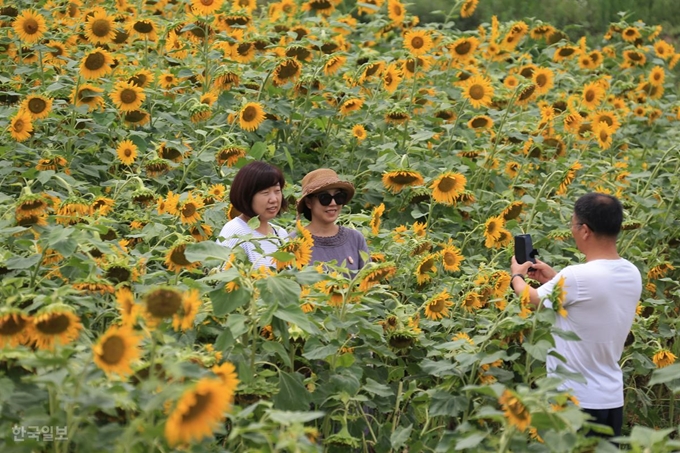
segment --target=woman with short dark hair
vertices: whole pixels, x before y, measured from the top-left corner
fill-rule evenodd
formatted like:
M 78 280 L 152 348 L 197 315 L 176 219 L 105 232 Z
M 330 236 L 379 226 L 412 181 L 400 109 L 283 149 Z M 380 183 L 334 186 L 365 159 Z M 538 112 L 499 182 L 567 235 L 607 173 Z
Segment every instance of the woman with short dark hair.
M 232 205 L 240 214 L 225 225 L 220 232 L 218 243 L 231 248 L 241 241 L 243 236 L 249 235 L 256 241 L 240 243 L 248 258 L 255 267 L 265 266 L 274 267 L 272 259 L 266 255 L 275 252 L 288 236 L 285 230 L 270 223 L 281 211 L 286 209 L 287 203 L 282 194 L 282 190 L 285 185 L 285 179 L 280 169 L 265 162 L 259 161 L 253 161 L 241 168 L 236 175 L 231 185 L 229 197 Z M 259 217 L 259 225 L 253 229 L 248 224 L 253 217 Z M 255 242 L 261 248 L 263 253 L 256 250 Z

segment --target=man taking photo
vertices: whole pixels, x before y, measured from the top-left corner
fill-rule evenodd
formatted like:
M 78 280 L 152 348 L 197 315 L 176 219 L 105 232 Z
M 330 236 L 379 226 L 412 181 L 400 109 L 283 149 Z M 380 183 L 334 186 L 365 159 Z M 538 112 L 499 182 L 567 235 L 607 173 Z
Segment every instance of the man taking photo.
M 566 363 L 551 355 L 547 356 L 546 363 L 549 375 L 560 364 L 569 371 L 581 374 L 587 382 L 565 381 L 564 388 L 571 390 L 578 400 L 582 409 L 593 417 L 596 423 L 611 426 L 615 436 L 620 436 L 623 420 L 623 374 L 619 364 L 627 336 L 631 328 L 642 289 L 640 272 L 633 264 L 619 256 L 616 243 L 623 219 L 622 205 L 615 197 L 600 193 L 589 193 L 576 200 L 571 221 L 571 230 L 578 250 L 585 255 L 585 263 L 569 266 L 558 272 L 540 260 L 518 264 L 514 256 L 511 265 L 511 283 L 515 292 L 520 295 L 528 285 L 524 280 L 526 275 L 542 284 L 536 289 L 529 287 L 530 301 L 537 307 L 561 279 L 565 295 L 562 306 L 567 316 L 557 316 L 555 327 L 576 333 L 581 341 L 567 341 L 555 335 L 555 350 L 566 359 Z M 543 305 L 550 308 L 551 302 L 546 300 Z

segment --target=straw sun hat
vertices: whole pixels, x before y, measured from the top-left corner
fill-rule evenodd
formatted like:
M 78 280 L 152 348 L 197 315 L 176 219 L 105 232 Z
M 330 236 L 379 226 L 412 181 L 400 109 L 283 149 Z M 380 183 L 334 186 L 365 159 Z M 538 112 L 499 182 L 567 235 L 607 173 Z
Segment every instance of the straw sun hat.
M 310 172 L 302 179 L 302 193 L 300 198 L 297 203 L 297 210 L 298 214 L 302 214 L 309 220 L 311 220 L 311 212 L 305 202 L 305 198 L 310 195 L 326 190 L 335 189 L 343 189 L 348 195 L 347 204 L 353 198 L 355 191 L 354 185 L 346 181 L 340 180 L 336 172 L 331 169 L 321 168 Z

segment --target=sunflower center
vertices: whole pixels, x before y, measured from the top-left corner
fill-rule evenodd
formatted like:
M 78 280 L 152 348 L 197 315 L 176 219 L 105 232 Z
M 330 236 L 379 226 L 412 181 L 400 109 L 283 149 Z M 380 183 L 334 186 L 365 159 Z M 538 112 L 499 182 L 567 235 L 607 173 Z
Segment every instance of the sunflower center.
M 100 52 L 94 52 L 86 57 L 85 64 L 84 66 L 91 71 L 95 71 L 101 69 L 105 64 L 106 60 L 104 54 Z
M 126 345 L 124 340 L 118 336 L 111 336 L 104 341 L 101 346 L 101 355 L 99 356 L 101 360 L 110 365 L 118 364 L 124 356 L 126 351 Z
M 0 322 L 0 336 L 11 336 L 16 334 L 22 331 L 26 324 L 26 320 L 22 317 L 9 315 L 4 321 Z
M 457 187 L 457 183 L 455 179 L 450 177 L 444 177 L 446 178 L 442 178 L 442 179 L 438 185 L 438 189 L 442 192 L 446 193 L 455 190 Z
M 422 37 L 416 36 L 418 37 L 414 37 L 411 41 L 411 46 L 415 49 L 419 49 L 423 47 L 425 43 L 424 39 Z
M 418 180 L 418 177 L 409 173 L 400 173 L 396 175 L 395 175 L 390 178 L 394 183 L 399 184 L 405 185 L 410 184 Z
M 475 84 L 470 87 L 469 92 L 470 97 L 474 100 L 479 100 L 483 99 L 486 92 L 484 86 L 479 84 Z
M 133 89 L 128 88 L 121 91 L 120 96 L 122 103 L 127 104 L 131 104 L 136 102 L 138 98 L 137 92 Z
M 185 253 L 185 248 L 183 245 L 172 250 L 170 257 L 170 261 L 177 265 L 184 266 L 188 266 L 192 263 L 187 260 Z
M 58 335 L 66 331 L 69 327 L 71 323 L 70 319 L 67 315 L 63 314 L 55 314 L 57 315 L 52 315 L 47 319 L 39 321 L 35 325 L 36 329 L 41 333 L 51 335 Z
M 400 5 L 395 4 L 393 7 L 393 11 L 396 16 L 401 16 L 402 14 L 402 9 Z
M 536 81 L 535 81 L 538 86 L 541 87 L 545 86 L 547 82 L 547 78 L 546 75 L 542 74 L 540 74 L 536 77 Z
M 454 49 L 455 53 L 462 56 L 466 55 L 470 52 L 471 48 L 472 47 L 470 42 L 465 41 L 465 42 L 458 44 Z
M 100 38 L 108 36 L 111 31 L 111 25 L 109 21 L 105 19 L 98 19 L 93 22 L 91 27 L 92 33 L 96 36 Z
M 143 34 L 148 34 L 152 32 L 154 28 L 152 24 L 150 22 L 144 21 L 139 21 L 135 23 L 133 27 L 136 32 Z
M 18 133 L 23 132 L 25 128 L 26 124 L 24 120 L 22 119 L 17 119 L 13 126 L 13 130 Z
M 182 423 L 186 423 L 190 422 L 194 419 L 201 416 L 206 410 L 209 406 L 210 402 L 215 396 L 208 392 L 207 394 L 202 394 L 198 393 L 194 394 L 195 402 L 182 416 Z
M 214 4 L 214 0 L 200 0 L 200 3 L 204 6 L 212 6 Z
M 433 270 L 435 266 L 435 262 L 433 258 L 428 258 L 420 267 L 420 273 L 423 274 L 429 272 Z
M 22 203 L 19 208 L 24 211 L 31 211 L 35 209 L 43 209 L 45 205 L 45 203 L 41 200 L 33 200 Z
M 164 318 L 174 315 L 180 308 L 182 300 L 181 294 L 175 291 L 167 289 L 158 289 L 147 296 L 146 300 L 148 312 L 154 317 L 159 318 Z
M 438 299 L 431 302 L 430 302 L 428 306 L 430 311 L 436 313 L 441 313 L 445 308 L 445 301 L 442 299 Z
M 32 18 L 29 18 L 25 20 L 23 24 L 23 28 L 25 33 L 31 35 L 37 33 L 39 30 L 39 24 L 37 20 Z
M 588 102 L 592 102 L 595 98 L 595 92 L 591 90 L 590 90 L 586 92 L 585 96 L 585 100 Z
M 571 56 L 575 51 L 573 48 L 563 48 L 558 51 L 560 56 L 565 57 Z
M 28 103 L 28 107 L 31 113 L 37 114 L 41 113 L 46 109 L 47 105 L 47 104 L 43 99 L 39 98 L 32 98 Z
M 143 121 L 146 117 L 146 113 L 139 110 L 133 110 L 135 111 L 127 112 L 125 116 L 125 120 L 132 123 L 135 123 Z
M 245 122 L 250 122 L 255 120 L 258 112 L 256 108 L 252 106 L 247 106 L 243 111 L 241 116 Z
M 535 91 L 536 87 L 536 85 L 532 85 L 523 90 L 519 97 L 519 101 L 524 101 L 528 99 L 532 96 Z
M 455 254 L 450 252 L 444 253 L 443 258 L 443 259 L 446 265 L 451 266 L 456 265 L 458 260 Z
M 118 283 L 129 280 L 131 276 L 131 271 L 125 267 L 119 266 L 114 266 L 107 270 L 105 275 L 107 279 L 108 279 L 115 283 Z
M 479 118 L 474 118 L 471 122 L 472 127 L 475 128 L 483 128 L 487 126 L 488 125 L 488 121 L 486 118 L 482 117 L 477 117 Z
M 284 79 L 290 78 L 296 76 L 299 68 L 295 61 L 291 60 L 279 65 L 277 73 L 279 78 Z
M 132 156 L 133 152 L 132 153 L 132 149 L 128 148 L 125 148 L 123 151 L 124 156 L 128 158 Z

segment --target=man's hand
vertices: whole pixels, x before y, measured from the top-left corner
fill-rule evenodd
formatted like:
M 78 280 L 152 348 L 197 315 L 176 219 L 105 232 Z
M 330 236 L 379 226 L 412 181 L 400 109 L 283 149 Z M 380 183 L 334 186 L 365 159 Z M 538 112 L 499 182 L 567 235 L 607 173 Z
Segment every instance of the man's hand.
M 528 276 L 542 284 L 547 282 L 554 278 L 557 272 L 548 265 L 540 260 L 536 259 L 536 263 L 532 263 L 530 267 L 534 270 L 528 270 Z

